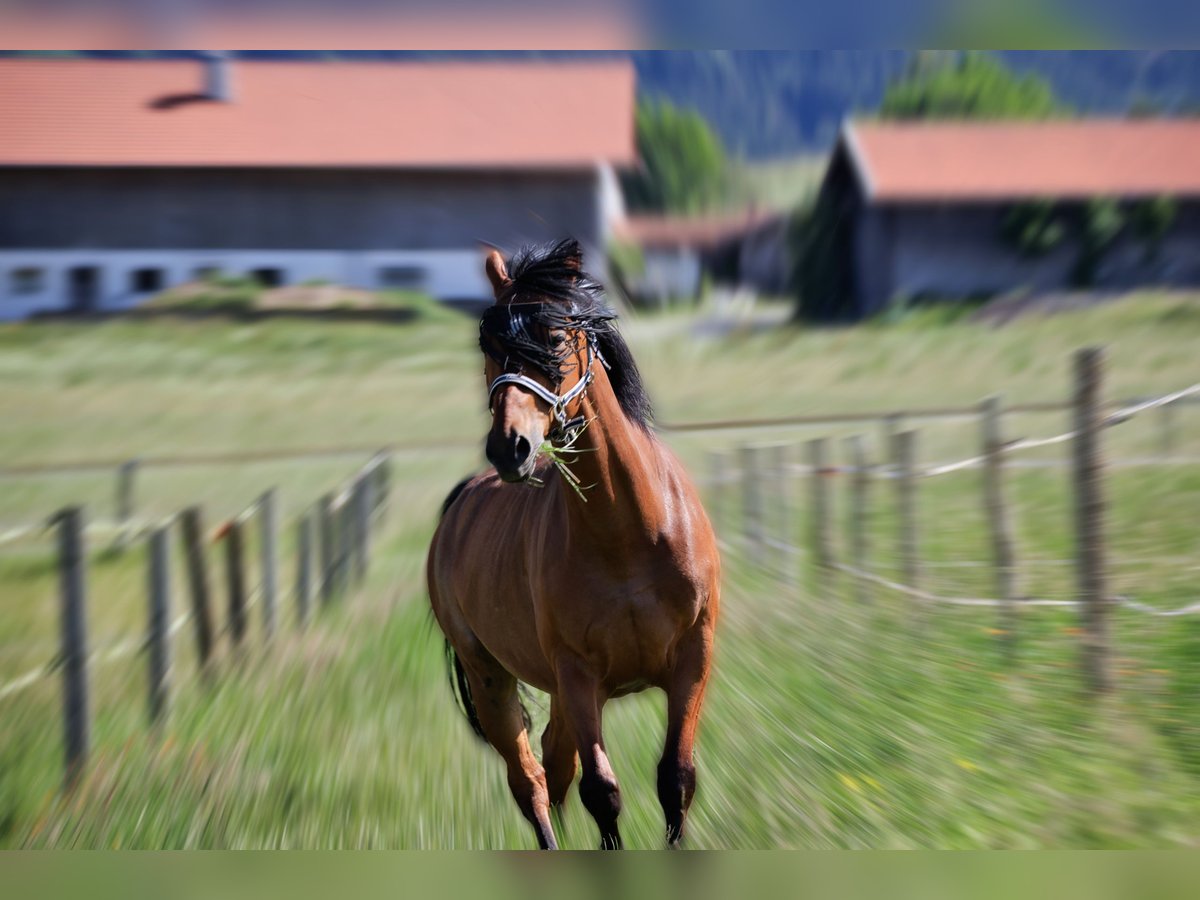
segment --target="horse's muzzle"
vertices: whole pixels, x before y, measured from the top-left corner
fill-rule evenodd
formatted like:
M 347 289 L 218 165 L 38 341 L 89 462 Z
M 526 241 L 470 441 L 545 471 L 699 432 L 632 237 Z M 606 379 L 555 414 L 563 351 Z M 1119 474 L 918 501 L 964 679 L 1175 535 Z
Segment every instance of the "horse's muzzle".
M 541 443 L 540 438 L 536 444 L 528 437 L 514 430 L 505 435 L 494 431 L 489 433 L 485 450 L 487 458 L 492 464 L 503 481 L 513 483 L 526 481 L 532 473 L 536 460 L 534 448 Z

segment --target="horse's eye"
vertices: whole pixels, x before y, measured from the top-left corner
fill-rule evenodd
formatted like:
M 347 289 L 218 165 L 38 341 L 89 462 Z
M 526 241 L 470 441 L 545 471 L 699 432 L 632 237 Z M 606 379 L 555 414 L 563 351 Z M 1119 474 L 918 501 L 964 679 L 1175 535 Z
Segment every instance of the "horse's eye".
M 551 342 L 553 347 L 561 347 L 566 341 L 566 336 L 561 333 L 555 333 L 551 335 Z

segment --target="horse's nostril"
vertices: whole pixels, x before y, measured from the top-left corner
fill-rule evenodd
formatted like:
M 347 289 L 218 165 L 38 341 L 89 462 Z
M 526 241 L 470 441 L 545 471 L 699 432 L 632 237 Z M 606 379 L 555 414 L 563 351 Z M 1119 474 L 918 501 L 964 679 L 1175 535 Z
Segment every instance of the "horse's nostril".
M 529 456 L 531 451 L 531 445 L 528 439 L 522 435 L 517 435 L 513 445 L 514 455 L 514 461 L 518 465 L 523 464 Z

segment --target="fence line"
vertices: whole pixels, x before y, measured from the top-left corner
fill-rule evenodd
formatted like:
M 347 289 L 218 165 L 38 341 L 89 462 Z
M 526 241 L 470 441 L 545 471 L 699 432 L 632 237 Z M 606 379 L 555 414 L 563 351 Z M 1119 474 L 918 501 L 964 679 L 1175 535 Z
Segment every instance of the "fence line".
M 68 783 L 72 781 L 85 763 L 89 752 L 91 720 L 89 689 L 90 673 L 101 665 L 146 653 L 150 723 L 160 722 L 167 714 L 173 638 L 191 622 L 196 622 L 197 658 L 201 673 L 208 671 L 217 632 L 212 628 L 209 585 L 201 513 L 195 506 L 150 526 L 146 564 L 147 627 L 146 632 L 88 651 L 86 621 L 86 574 L 89 563 L 81 508 L 64 509 L 50 524 L 58 529 L 60 581 L 60 650 L 51 660 L 0 686 L 0 701 L 61 672 L 64 685 L 64 745 Z M 235 649 L 247 637 L 248 613 L 261 603 L 263 610 L 262 634 L 268 638 L 274 633 L 279 588 L 278 581 L 276 493 L 270 489 L 213 533 L 211 543 L 224 541 L 229 609 L 227 625 L 221 632 Z M 298 599 L 297 622 L 305 624 L 312 592 L 336 578 L 338 592 L 364 581 L 372 554 L 364 544 L 372 539 L 375 522 L 384 516 L 390 484 L 390 457 L 384 450 L 359 469 L 336 495 L 341 516 L 329 550 L 330 564 L 315 581 L 308 575 L 309 592 Z M 172 582 L 169 558 L 169 535 L 179 520 L 191 607 L 170 620 Z M 246 529 L 256 516 L 259 524 L 259 577 L 252 588 L 247 581 Z M 296 548 L 312 557 L 314 506 L 300 515 L 309 536 L 308 548 Z
M 1120 406 L 1117 410 L 1104 416 L 1099 424 L 1103 427 L 1110 427 L 1121 424 L 1144 412 L 1170 405 L 1200 394 L 1200 382 L 1186 388 L 1150 399 Z M 1002 443 L 998 450 L 1005 455 L 1066 443 L 1078 437 L 1078 429 L 1071 430 L 1042 438 L 1025 438 Z M 936 464 L 916 470 L 915 474 L 920 477 L 934 477 L 967 469 L 982 467 L 989 459 L 989 453 L 981 453 L 963 459 Z M 868 417 L 833 418 L 827 421 L 859 421 L 882 419 L 889 424 L 889 435 L 894 436 L 901 416 L 914 414 L 873 414 Z M 856 474 L 855 465 L 821 465 L 820 473 L 829 475 Z M 1108 465 L 1161 465 L 1165 459 L 1149 457 L 1111 462 Z M 901 477 L 894 466 L 884 465 L 869 467 L 875 476 L 885 478 Z M 790 463 L 786 470 L 792 474 L 812 474 L 812 464 Z M 1026 461 L 1025 465 L 1061 467 L 1065 463 L 1055 460 Z M 979 418 L 981 409 L 977 408 L 956 410 L 955 416 Z M 996 409 L 993 414 L 998 417 L 1023 409 L 1016 406 Z M 1068 404 L 1049 404 L 1053 409 L 1065 411 L 1071 408 Z M 738 473 L 722 473 L 720 477 L 735 480 L 740 479 Z M 1180 459 L 1184 463 L 1200 463 L 1200 457 Z M 703 483 L 716 484 L 715 480 L 711 478 Z
M 1165 610 L 1141 603 L 1126 595 L 1117 595 L 1113 599 L 1118 603 L 1127 607 L 1153 616 L 1164 617 L 1176 617 L 1200 613 L 1200 600 L 1189 605 L 1175 609 Z
M 84 534 L 98 536 L 121 533 L 123 529 L 128 529 L 133 537 L 147 531 L 153 527 L 153 521 L 144 519 L 132 519 L 125 524 L 116 519 L 89 521 L 84 528 Z M 42 538 L 53 528 L 53 523 L 44 523 L 15 525 L 0 531 L 0 546 L 21 541 L 30 538 Z
M 49 463 L 19 463 L 0 466 L 0 478 L 95 472 L 119 472 L 133 462 L 136 472 L 146 469 L 332 459 L 372 454 L 380 450 L 378 445 L 327 445 L 313 447 L 271 448 L 262 450 L 142 456 L 132 460 L 124 458 L 80 459 Z M 782 427 L 949 419 L 971 420 L 978 415 L 977 407 L 953 406 L 853 413 L 828 413 L 770 418 L 718 420 L 674 423 L 662 422 L 655 424 L 656 431 L 671 433 L 747 430 Z M 1105 405 L 1119 407 L 1109 418 L 1117 418 L 1174 403 L 1200 403 L 1200 383 L 1183 390 L 1149 400 L 1110 401 Z M 395 442 L 384 445 L 381 451 L 393 456 L 406 453 L 468 449 L 470 445 L 462 440 Z M 1072 407 L 1070 401 L 1047 401 L 1014 404 L 1005 408 L 1003 414 L 1031 414 L 1069 411 Z
M 1106 468 L 1117 469 L 1182 465 L 1192 466 L 1200 465 L 1200 456 L 1165 458 L 1144 457 L 1108 460 Z M 916 471 L 917 477 L 934 477 L 959 471 L 983 468 L 983 457 L 971 457 L 966 459 L 944 464 L 940 463 Z M 1052 459 L 1037 459 L 1031 460 L 1011 459 L 1006 462 L 1006 468 L 1029 470 L 1070 468 L 1070 460 Z M 695 479 L 696 485 L 715 488 L 731 484 L 739 484 L 742 478 L 741 469 L 735 469 Z M 833 477 L 857 474 L 854 465 L 834 464 L 821 469 L 821 474 Z M 898 474 L 888 465 L 867 465 L 867 471 L 874 477 L 887 480 L 898 478 Z M 788 477 L 812 474 L 811 467 L 806 464 L 792 463 L 783 471 Z M 1056 436 L 1053 443 L 1062 443 L 1069 439 Z
M 872 584 L 906 596 L 923 604 L 998 609 L 1000 618 L 996 629 L 1007 661 L 1015 662 L 1020 610 L 1042 607 L 1072 609 L 1079 615 L 1080 668 L 1090 693 L 1105 693 L 1113 687 L 1113 667 L 1109 633 L 1112 610 L 1119 607 L 1140 614 L 1171 618 L 1200 613 L 1200 601 L 1174 609 L 1159 609 L 1127 596 L 1114 595 L 1109 587 L 1104 488 L 1106 470 L 1112 466 L 1103 457 L 1101 441 L 1104 430 L 1156 409 L 1166 409 L 1200 394 L 1200 383 L 1153 398 L 1116 406 L 1101 401 L 1102 352 L 1092 347 L 1075 354 L 1072 428 L 1060 434 L 1006 441 L 1001 434 L 1003 410 L 998 397 L 991 397 L 973 410 L 980 427 L 981 454 L 930 466 L 916 466 L 915 434 L 898 414 L 886 419 L 887 461 L 873 465 L 864 453 L 861 434 L 842 441 L 850 464 L 838 464 L 826 458 L 823 439 L 810 440 L 807 464 L 777 465 L 769 471 L 758 464 L 760 444 L 740 447 L 741 471 L 715 470 L 717 487 L 738 479 L 746 498 L 776 495 L 762 480 L 781 473 L 784 477 L 809 476 L 812 486 L 806 526 L 801 530 L 819 579 L 832 570 L 849 576 L 854 600 L 864 597 L 863 585 Z M 1017 581 L 1021 567 L 1005 498 L 1005 471 L 1034 461 L 1014 459 L 1018 452 L 1071 442 L 1072 458 L 1056 463 L 1070 465 L 1074 474 L 1076 554 L 1072 560 L 1029 560 L 1030 566 L 1071 565 L 1076 569 L 1075 596 L 1069 599 L 1023 597 Z M 917 487 L 922 479 L 976 467 L 983 468 L 982 497 L 991 562 L 935 563 L 931 568 L 956 566 L 989 567 L 994 573 L 995 596 L 959 596 L 923 585 L 916 510 Z M 892 553 L 883 552 L 900 573 L 892 579 L 873 571 L 867 560 L 868 484 L 873 477 L 895 483 L 896 543 Z M 748 504 L 743 517 L 743 534 L 733 544 L 753 562 L 766 569 L 761 547 L 771 547 L 779 553 L 803 553 L 787 537 L 791 527 L 772 535 L 763 529 L 761 516 Z M 851 474 L 845 499 L 848 511 L 836 520 L 845 523 L 846 560 L 839 559 L 830 542 L 835 520 L 829 513 L 828 477 Z M 772 445 L 772 460 L 789 456 Z
M 978 598 L 954 597 L 937 594 L 886 578 L 875 573 L 842 563 L 835 563 L 835 567 L 849 574 L 872 582 L 929 603 L 940 603 L 950 605 L 978 607 L 1004 607 L 1008 601 L 991 598 Z M 1016 605 L 1020 607 L 1078 607 L 1080 602 L 1072 600 L 1032 599 L 1016 600 Z
M 978 415 L 978 408 L 970 406 L 954 406 L 854 413 L 829 413 L 768 418 L 752 418 L 673 423 L 658 423 L 655 428 L 661 432 L 678 433 L 752 430 L 775 428 L 880 422 L 885 424 L 885 436 L 892 430 L 900 430 L 899 423 L 908 420 L 972 420 Z M 1003 410 L 1004 414 L 1032 414 L 1070 411 L 1073 407 L 1069 400 L 1012 404 Z M 1156 398 L 1158 405 L 1177 402 L 1196 403 L 1200 401 L 1189 399 L 1200 392 L 1199 384 L 1163 398 Z M 1141 405 L 1140 400 L 1131 399 L 1123 401 L 1108 401 L 1105 406 L 1130 407 Z
M 224 452 L 147 456 L 137 457 L 138 469 L 230 465 L 329 459 L 384 454 L 390 457 L 411 453 L 470 449 L 473 445 L 465 441 L 431 441 L 374 445 L 353 445 L 300 448 L 278 448 L 255 451 Z M 47 463 L 22 463 L 0 466 L 0 478 L 45 475 L 117 472 L 131 461 L 123 458 L 81 459 Z

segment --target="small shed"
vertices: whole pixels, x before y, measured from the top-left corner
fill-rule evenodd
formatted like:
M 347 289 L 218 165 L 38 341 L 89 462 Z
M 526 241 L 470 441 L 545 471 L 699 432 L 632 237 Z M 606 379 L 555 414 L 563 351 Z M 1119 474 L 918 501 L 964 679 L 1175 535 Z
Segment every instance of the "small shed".
M 789 274 L 786 240 L 786 217 L 778 212 L 751 208 L 739 211 L 692 216 L 656 215 L 633 215 L 617 222 L 613 230 L 614 239 L 636 246 L 641 252 L 645 268 L 626 288 L 644 301 L 661 304 L 671 301 L 698 297 L 706 278 L 714 283 L 749 288 L 763 293 L 780 295 L 786 290 Z
M 801 303 L 816 318 L 857 319 L 869 316 L 899 299 L 957 299 L 1024 290 L 1038 292 L 1077 287 L 1200 286 L 1200 120 L 1064 120 L 1032 122 L 848 122 L 843 126 L 818 195 L 805 265 L 823 268 L 820 277 L 801 278 L 808 290 Z

